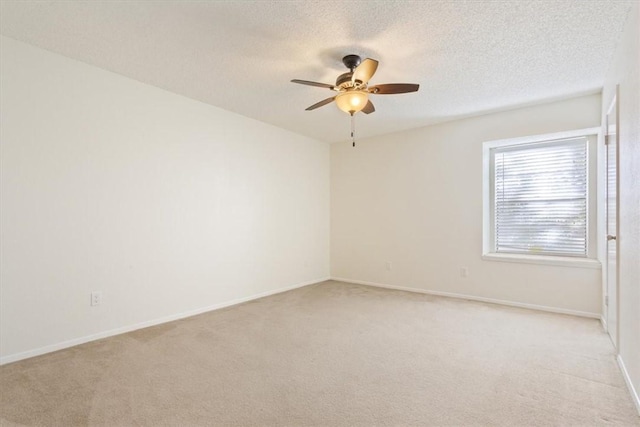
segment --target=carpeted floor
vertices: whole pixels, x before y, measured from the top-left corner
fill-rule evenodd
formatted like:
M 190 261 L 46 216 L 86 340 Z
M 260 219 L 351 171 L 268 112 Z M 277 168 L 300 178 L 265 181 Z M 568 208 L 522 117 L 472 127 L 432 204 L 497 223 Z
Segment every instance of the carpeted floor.
M 0 367 L 0 425 L 113 426 L 458 426 L 640 426 L 640 421 L 614 359 L 613 348 L 595 320 L 329 281 L 160 326 L 129 333 Z

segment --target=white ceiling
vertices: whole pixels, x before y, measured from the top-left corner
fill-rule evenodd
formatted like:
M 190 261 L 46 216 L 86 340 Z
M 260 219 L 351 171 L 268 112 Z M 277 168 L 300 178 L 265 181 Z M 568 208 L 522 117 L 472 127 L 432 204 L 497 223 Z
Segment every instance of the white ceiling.
M 371 84 L 401 82 L 421 84 L 419 93 L 371 97 L 378 111 L 368 116 L 359 113 L 356 120 L 359 137 L 379 135 L 469 115 L 597 91 L 602 87 L 605 73 L 628 12 L 634 1 L 566 0 L 439 1 L 42 1 L 1 1 L 0 33 L 120 74 L 198 100 L 330 143 L 349 139 L 350 117 L 331 104 L 309 113 L 304 108 L 333 94 L 330 90 L 289 83 L 292 78 L 333 83 L 338 75 L 348 70 L 341 63 L 342 56 L 353 53 L 381 61 Z

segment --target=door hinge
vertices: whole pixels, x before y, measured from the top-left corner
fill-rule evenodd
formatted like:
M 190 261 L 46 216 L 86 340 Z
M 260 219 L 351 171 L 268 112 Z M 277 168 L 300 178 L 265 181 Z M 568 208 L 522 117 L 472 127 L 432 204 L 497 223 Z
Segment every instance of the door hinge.
M 605 135 L 604 142 L 605 145 L 609 145 L 609 135 Z
M 605 306 L 608 306 L 609 304 L 609 296 L 605 296 Z

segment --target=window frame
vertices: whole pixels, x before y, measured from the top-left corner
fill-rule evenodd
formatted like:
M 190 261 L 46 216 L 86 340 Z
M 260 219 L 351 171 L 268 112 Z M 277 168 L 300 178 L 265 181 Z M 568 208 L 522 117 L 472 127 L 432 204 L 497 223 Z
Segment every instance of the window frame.
M 602 130 L 598 127 L 584 129 L 483 142 L 483 245 L 482 260 L 553 265 L 589 268 L 602 268 L 597 258 L 597 238 L 596 203 L 597 164 L 596 160 L 597 146 Z M 495 229 L 494 218 L 495 206 L 493 197 L 494 191 L 494 166 L 492 152 L 495 148 L 504 148 L 521 146 L 547 142 L 551 143 L 581 137 L 587 137 L 587 253 L 586 257 L 508 253 L 495 251 Z

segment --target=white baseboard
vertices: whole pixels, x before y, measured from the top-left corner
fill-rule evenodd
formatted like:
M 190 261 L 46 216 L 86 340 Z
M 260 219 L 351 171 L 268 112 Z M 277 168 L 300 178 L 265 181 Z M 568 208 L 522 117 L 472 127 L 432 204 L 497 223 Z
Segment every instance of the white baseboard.
M 371 282 L 337 277 L 332 277 L 331 280 L 339 281 L 370 286 L 425 294 L 439 296 L 476 301 L 529 309 L 548 312 L 578 316 L 597 319 L 601 319 L 601 314 L 546 306 L 496 299 L 477 296 L 437 291 L 427 290 L 416 288 L 398 286 Z
M 600 318 L 600 322 L 604 331 L 608 333 L 608 328 L 607 323 L 603 314 L 602 316 L 601 314 Z
M 640 415 L 640 397 L 633 384 L 624 363 L 622 358 L 618 353 L 617 357 L 617 361 L 621 371 L 624 379 L 632 398 L 639 415 Z
M 317 279 L 303 282 L 293 285 L 244 297 L 209 306 L 167 316 L 160 318 L 118 328 L 62 342 L 15 354 L 8 355 L 0 358 L 0 366 L 10 363 L 45 354 L 93 341 L 141 329 L 177 320 L 220 309 L 257 299 L 276 294 L 299 288 L 331 279 L 327 277 Z

